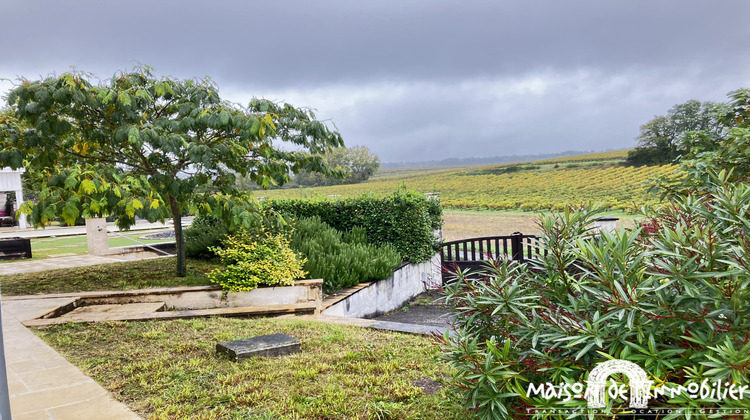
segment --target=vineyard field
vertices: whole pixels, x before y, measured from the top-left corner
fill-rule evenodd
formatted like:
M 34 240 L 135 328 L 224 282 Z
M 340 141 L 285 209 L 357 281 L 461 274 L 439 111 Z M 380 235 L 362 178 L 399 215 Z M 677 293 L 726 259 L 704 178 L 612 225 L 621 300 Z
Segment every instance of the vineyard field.
M 596 161 L 594 162 L 609 161 L 623 161 L 627 158 L 628 154 L 632 149 L 626 149 L 624 150 L 620 150 L 587 154 L 583 155 L 576 155 L 544 160 L 536 162 L 538 164 L 546 164 L 551 163 L 555 164 L 560 163 L 583 162 L 589 162 Z
M 608 209 L 622 211 L 635 211 L 641 206 L 659 204 L 659 196 L 648 192 L 646 182 L 655 175 L 673 175 L 677 169 L 675 165 L 630 167 L 621 164 L 599 160 L 582 164 L 570 165 L 536 162 L 519 166 L 514 171 L 494 174 L 490 168 L 509 167 L 502 165 L 437 170 L 433 168 L 423 171 L 401 171 L 394 173 L 382 173 L 365 183 L 324 187 L 257 191 L 256 195 L 272 197 L 307 198 L 315 196 L 355 196 L 368 192 L 378 195 L 388 194 L 403 184 L 408 188 L 424 193 L 438 193 L 443 206 L 448 208 L 501 210 L 518 209 L 527 211 L 562 210 L 566 205 L 599 204 Z

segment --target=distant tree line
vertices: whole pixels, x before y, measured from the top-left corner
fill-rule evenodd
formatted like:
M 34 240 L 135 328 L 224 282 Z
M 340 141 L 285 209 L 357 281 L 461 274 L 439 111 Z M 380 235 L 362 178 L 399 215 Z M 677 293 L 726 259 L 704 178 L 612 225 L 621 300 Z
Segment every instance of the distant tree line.
M 418 161 L 384 162 L 381 167 L 383 169 L 396 169 L 407 168 L 430 167 L 459 166 L 472 166 L 509 163 L 538 161 L 598 152 L 594 150 L 584 151 L 579 150 L 577 151 L 569 150 L 559 153 L 539 154 L 517 155 L 513 155 L 482 157 L 460 158 L 453 157 L 440 160 Z

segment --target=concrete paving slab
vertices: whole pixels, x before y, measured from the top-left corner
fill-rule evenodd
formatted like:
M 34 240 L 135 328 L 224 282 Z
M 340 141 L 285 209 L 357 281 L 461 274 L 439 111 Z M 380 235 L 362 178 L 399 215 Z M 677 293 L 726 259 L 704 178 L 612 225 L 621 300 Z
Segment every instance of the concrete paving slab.
M 25 301 L 19 300 L 10 300 L 3 297 L 2 305 L 3 309 L 13 314 L 16 319 L 26 320 L 40 317 L 60 307 L 68 305 L 76 301 L 79 297 L 58 297 L 60 298 L 38 299 Z
M 66 420 L 95 418 L 124 420 L 141 418 L 125 406 L 111 398 L 107 391 L 56 352 L 37 336 L 21 325 L 21 320 L 44 313 L 54 301 L 63 302 L 65 298 L 56 299 L 28 301 L 29 306 L 25 308 L 21 301 L 3 304 L 2 313 L 2 323 L 11 409 L 13 419 L 47 419 Z
M 299 339 L 280 333 L 270 335 L 258 336 L 243 339 L 223 342 L 219 342 L 216 346 L 216 353 L 229 355 L 230 359 L 236 362 L 254 357 L 278 357 L 300 352 L 301 350 L 301 343 Z
M 404 308 L 376 318 L 377 320 L 401 323 L 424 325 L 440 327 L 445 327 L 455 319 L 455 314 L 442 307 L 421 305 L 409 305 Z
M 134 253 L 104 256 L 98 256 L 86 254 L 82 255 L 61 256 L 59 257 L 36 260 L 7 263 L 0 264 L 0 275 L 18 274 L 65 268 L 71 268 L 118 262 L 129 261 L 139 259 L 144 259 L 159 258 L 160 256 L 152 252 L 145 252 L 141 253 Z
M 173 319 L 184 319 L 214 316 L 237 317 L 273 315 L 296 313 L 312 313 L 318 309 L 317 302 L 299 302 L 301 303 L 261 306 L 239 307 L 169 311 L 145 313 L 136 313 L 102 312 L 87 319 L 78 319 L 74 318 L 66 319 L 60 317 L 39 319 L 32 319 L 23 321 L 22 325 L 33 327 L 45 326 L 75 322 L 98 322 L 121 321 L 143 321 Z
M 57 320 L 65 322 L 92 321 L 96 321 L 105 318 L 109 319 L 114 318 L 125 318 L 135 316 L 140 316 L 165 310 L 166 306 L 165 302 L 145 302 L 143 303 L 115 304 L 108 304 L 85 306 L 77 308 L 56 318 Z
M 448 326 L 432 326 L 404 323 L 385 321 L 375 321 L 370 328 L 416 334 L 430 335 L 435 334 L 443 335 L 448 330 Z
M 323 315 L 308 315 L 306 316 L 295 316 L 295 319 L 302 319 L 330 323 L 335 324 L 348 325 L 392 331 L 414 334 L 430 335 L 435 334 L 443 334 L 450 329 L 446 326 L 436 326 L 412 324 L 384 321 L 380 321 L 376 319 L 368 319 Z M 280 318 L 292 318 L 287 315 Z

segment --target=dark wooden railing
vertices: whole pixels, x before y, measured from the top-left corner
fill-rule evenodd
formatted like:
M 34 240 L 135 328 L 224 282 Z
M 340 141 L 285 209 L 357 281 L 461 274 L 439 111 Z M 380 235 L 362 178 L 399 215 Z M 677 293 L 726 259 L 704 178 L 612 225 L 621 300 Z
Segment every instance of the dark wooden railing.
M 508 236 L 480 237 L 448 242 L 443 244 L 441 248 L 441 265 L 443 269 L 443 280 L 450 276 L 448 271 L 456 267 L 473 271 L 477 271 L 485 266 L 484 261 L 504 259 L 510 259 L 517 262 L 524 263 L 538 255 L 543 253 L 538 237 L 534 235 L 523 235 L 520 231 Z

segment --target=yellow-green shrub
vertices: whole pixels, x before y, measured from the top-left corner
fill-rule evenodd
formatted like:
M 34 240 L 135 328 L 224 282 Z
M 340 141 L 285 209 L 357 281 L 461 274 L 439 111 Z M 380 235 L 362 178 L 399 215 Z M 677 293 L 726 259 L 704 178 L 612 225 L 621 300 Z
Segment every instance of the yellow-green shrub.
M 279 235 L 254 235 L 242 230 L 238 234 L 227 237 L 223 242 L 223 248 L 214 247 L 210 250 L 217 255 L 226 266 L 224 269 L 216 269 L 209 274 L 209 278 L 212 282 L 222 285 L 224 289 L 231 291 L 247 291 L 255 289 L 260 285 L 282 286 L 293 285 L 295 279 L 302 278 L 306 273 L 302 268 L 306 260 L 297 256 L 289 246 L 289 239 Z

